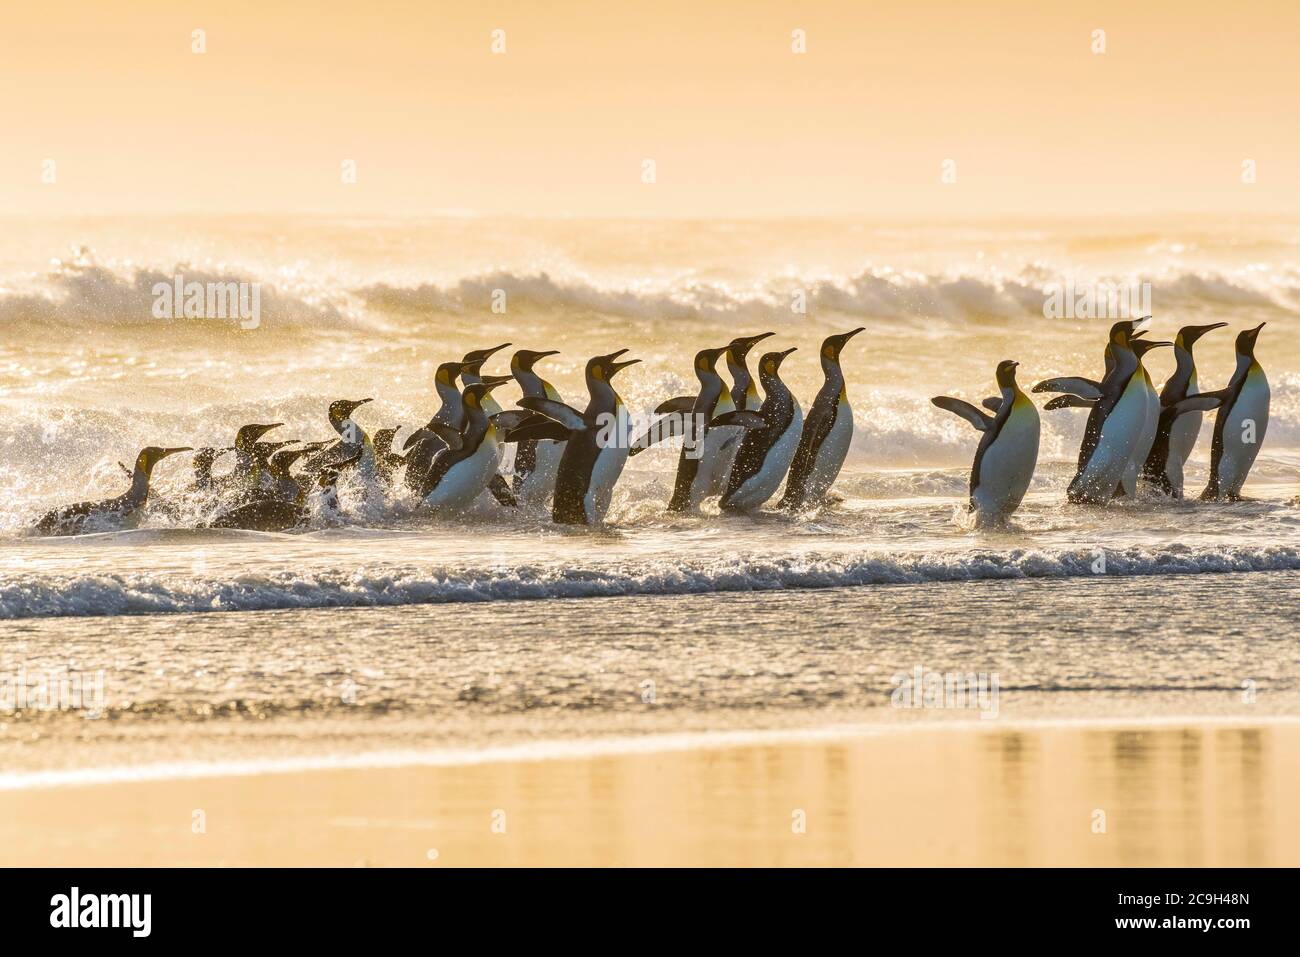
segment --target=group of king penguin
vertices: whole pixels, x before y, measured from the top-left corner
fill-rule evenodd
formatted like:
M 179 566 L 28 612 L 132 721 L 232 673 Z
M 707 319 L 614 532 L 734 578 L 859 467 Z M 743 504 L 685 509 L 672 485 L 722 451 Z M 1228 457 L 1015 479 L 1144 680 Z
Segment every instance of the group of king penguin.
M 1104 354 L 1104 372 L 1099 380 L 1078 376 L 1052 378 L 1033 385 L 1032 393 L 1056 393 L 1044 409 L 1083 408 L 1090 409 L 1073 478 L 1066 497 L 1073 504 L 1104 506 L 1116 499 L 1152 495 L 1176 499 L 1184 498 L 1184 469 L 1198 438 L 1204 412 L 1217 410 L 1211 448 L 1210 475 L 1200 499 L 1238 501 L 1268 426 L 1270 395 L 1268 380 L 1254 353 L 1262 325 L 1241 331 L 1236 338 L 1236 368 L 1225 388 L 1201 392 L 1192 348 L 1202 336 L 1228 323 L 1184 326 L 1172 342 L 1145 339 L 1144 319 L 1117 321 L 1110 330 Z M 995 371 L 1000 394 L 982 401 L 983 409 L 947 395 L 932 398 L 933 405 L 960 416 L 982 433 L 971 472 L 969 507 L 980 525 L 1003 522 L 1022 503 L 1036 468 L 1040 433 L 1039 411 L 1016 382 L 1017 361 L 1003 360 Z M 1175 350 L 1175 369 L 1158 393 L 1143 362 L 1146 353 L 1166 346 Z
M 80 503 L 51 510 L 35 526 L 40 534 L 74 534 L 107 520 L 126 525 L 148 503 L 151 472 L 162 458 L 193 450 L 193 476 L 187 494 L 198 499 L 205 527 L 285 531 L 338 508 L 336 483 L 344 470 L 358 469 L 370 487 L 403 484 L 425 507 L 441 513 L 464 509 L 486 491 L 504 506 L 550 511 L 556 524 L 602 525 L 627 459 L 667 438 L 685 436 L 668 510 L 689 513 L 715 497 L 722 512 L 753 512 L 785 488 L 777 508 L 798 512 L 825 504 L 853 440 L 853 415 L 839 358 L 859 328 L 825 338 L 819 354 L 824 381 L 807 414 L 779 374 L 794 348 L 763 353 L 754 378 L 747 363 L 752 348 L 775 333 L 738 337 L 722 347 L 699 350 L 694 359 L 697 392 L 660 403 L 649 428 L 637 435 L 613 379 L 639 359 L 624 359 L 627 349 L 593 357 L 586 364 L 587 405 L 580 411 L 534 368 L 554 351 L 517 350 L 507 375 L 483 375 L 483 365 L 510 342 L 438 365 L 433 382 L 440 407 L 394 451 L 395 427 L 368 434 L 352 417 L 371 398 L 331 402 L 327 418 L 336 436 L 326 441 L 267 441 L 264 437 L 283 423 L 242 425 L 229 448 L 144 448 L 136 459 L 127 493 L 105 501 Z M 1090 408 L 1069 502 L 1098 505 L 1138 494 L 1140 484 L 1168 497 L 1182 498 L 1184 466 L 1199 435 L 1202 413 L 1217 408 L 1209 482 L 1201 498 L 1237 500 L 1267 428 L 1270 387 L 1253 351 L 1262 325 L 1237 335 L 1237 368 L 1225 389 L 1200 392 L 1192 350 L 1198 338 L 1226 323 L 1183 327 L 1172 343 L 1143 339 L 1142 320 L 1116 322 L 1109 333 L 1101 379 L 1072 376 L 1041 381 L 1030 391 L 1058 393 L 1044 408 Z M 1020 506 L 1036 468 L 1040 431 L 1039 411 L 1016 383 L 1017 361 L 1005 360 L 995 370 L 1000 393 L 977 406 L 949 396 L 934 397 L 933 405 L 959 415 L 982 433 L 970 477 L 969 509 L 981 524 L 1002 521 Z M 1158 394 L 1142 361 L 1147 351 L 1173 346 L 1177 368 Z M 492 393 L 511 381 L 522 391 L 515 409 L 503 409 Z M 507 445 L 516 447 L 508 482 L 502 472 Z M 216 461 L 233 452 L 233 468 L 214 476 Z M 724 358 L 730 387 L 717 367 Z
M 486 491 L 504 506 L 550 511 L 556 524 L 600 525 L 606 519 L 616 483 L 629 457 L 673 435 L 685 437 L 669 510 L 692 511 L 714 496 L 726 512 L 755 511 L 786 485 L 778 507 L 794 511 L 822 504 L 845 459 L 854 427 L 839 354 L 860 328 L 826 338 L 819 353 L 825 380 L 807 416 L 779 373 L 794 348 L 762 354 L 756 381 L 747 364 L 752 348 L 775 333 L 739 337 L 722 347 L 701 350 L 695 357 L 696 393 L 662 402 L 649 429 L 635 436 L 630 414 L 612 382 L 619 372 L 641 360 L 624 358 L 627 349 L 590 358 L 584 371 L 589 400 L 582 410 L 570 405 L 534 367 L 556 351 L 516 350 L 507 375 L 483 375 L 483 364 L 510 344 L 470 352 L 459 361 L 439 364 L 433 380 L 439 406 L 427 423 L 407 436 L 399 453 L 393 448 L 397 429 L 381 429 L 371 436 L 353 418 L 357 410 L 372 399 L 341 399 L 329 404 L 328 419 L 337 436 L 325 442 L 269 441 L 264 437 L 283 423 L 255 423 L 241 426 L 229 448 L 145 448 L 128 474 L 132 484 L 127 493 L 105 501 L 80 503 L 51 510 L 34 527 L 40 534 L 72 534 L 107 524 L 130 524 L 148 502 L 150 478 L 156 463 L 175 453 L 193 451 L 193 477 L 186 494 L 206 517 L 203 527 L 282 531 L 307 523 L 313 515 L 338 508 L 336 484 L 344 470 L 358 469 L 368 482 L 391 488 L 399 481 L 428 509 L 442 513 L 464 509 Z M 492 393 L 510 381 L 522 390 L 517 409 L 503 409 Z M 233 452 L 234 466 L 222 476 L 213 475 L 216 461 Z M 516 447 L 509 482 L 502 472 L 507 445 Z M 717 367 L 723 358 L 732 383 L 728 387 Z

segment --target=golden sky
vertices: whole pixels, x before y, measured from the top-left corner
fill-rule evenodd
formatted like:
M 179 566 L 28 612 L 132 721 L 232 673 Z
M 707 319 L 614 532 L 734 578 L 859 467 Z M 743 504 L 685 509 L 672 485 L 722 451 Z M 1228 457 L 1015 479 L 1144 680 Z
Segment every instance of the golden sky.
M 1300 200 L 1300 2 L 1274 2 L 802 2 L 385 2 L 51 2 L 8 4 L 0 28 L 0 210 L 29 213 L 209 211 L 355 213 L 465 211 L 529 215 L 767 216 L 772 215 L 963 216 L 1185 212 L 1295 213 Z M 791 52 L 793 30 L 805 30 L 807 53 Z M 194 29 L 206 31 L 206 53 L 191 52 Z M 342 183 L 343 161 L 356 161 L 356 183 Z M 505 30 L 505 54 L 491 52 L 494 29 Z M 1092 53 L 1093 30 L 1105 30 L 1105 54 Z M 1256 162 L 1257 183 L 1241 182 L 1245 160 Z M 954 161 L 956 182 L 942 183 L 943 161 Z M 655 162 L 655 183 L 642 182 L 645 159 Z M 41 182 L 51 158 L 55 182 Z

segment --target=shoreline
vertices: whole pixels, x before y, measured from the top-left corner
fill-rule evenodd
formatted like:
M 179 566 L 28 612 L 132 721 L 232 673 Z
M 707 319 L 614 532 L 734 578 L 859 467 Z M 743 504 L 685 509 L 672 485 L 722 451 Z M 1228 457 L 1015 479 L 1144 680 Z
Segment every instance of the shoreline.
M 511 744 L 395 750 L 373 749 L 352 753 L 320 754 L 283 758 L 222 759 L 190 762 L 169 761 L 132 765 L 109 765 L 75 769 L 0 772 L 0 793 L 9 792 L 156 782 L 298 774 L 337 771 L 394 770 L 413 768 L 457 768 L 487 765 L 590 760 L 628 756 L 728 750 L 734 748 L 841 743 L 881 736 L 987 732 L 1010 733 L 1056 730 L 1099 731 L 1292 727 L 1300 728 L 1300 715 L 1273 714 L 1256 716 L 1222 715 L 1169 715 L 1090 717 L 961 718 L 888 721 L 707 731 L 624 733 L 606 736 L 579 735 Z
M 935 725 L 874 728 L 872 734 L 842 727 L 795 733 L 729 733 L 659 737 L 629 751 L 622 741 L 546 755 L 499 750 L 476 763 L 393 763 L 264 773 L 140 779 L 0 791 L 0 864 L 51 866 L 1027 866 L 1271 866 L 1300 864 L 1300 822 L 1291 811 L 1300 799 L 1300 719 L 1166 718 Z

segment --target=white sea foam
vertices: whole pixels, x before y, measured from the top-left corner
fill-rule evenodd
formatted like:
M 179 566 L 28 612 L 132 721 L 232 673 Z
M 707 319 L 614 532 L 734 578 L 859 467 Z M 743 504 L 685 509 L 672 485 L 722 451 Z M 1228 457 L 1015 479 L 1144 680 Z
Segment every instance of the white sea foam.
M 1097 548 L 1017 548 L 858 555 L 807 553 L 789 557 L 739 557 L 730 559 L 624 562 L 609 566 L 594 562 L 584 567 L 536 564 L 433 570 L 398 566 L 348 571 L 242 573 L 229 578 L 146 573 L 7 575 L 0 577 L 0 619 L 381 606 L 637 595 L 666 595 L 1007 579 L 1188 574 L 1300 569 L 1300 546 L 1158 546 L 1105 547 L 1104 570 L 1099 573 Z

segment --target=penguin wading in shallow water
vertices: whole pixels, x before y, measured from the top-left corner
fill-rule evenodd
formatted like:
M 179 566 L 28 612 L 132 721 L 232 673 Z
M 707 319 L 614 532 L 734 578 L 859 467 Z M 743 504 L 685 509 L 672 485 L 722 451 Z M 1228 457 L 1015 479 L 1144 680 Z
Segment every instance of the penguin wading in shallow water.
M 1001 394 L 997 414 L 992 416 L 961 400 L 945 396 L 931 398 L 933 405 L 962 417 L 983 434 L 975 455 L 970 478 L 969 510 L 975 512 L 978 526 L 1001 523 L 1019 507 L 1032 479 L 1036 465 L 1040 438 L 1040 421 L 1037 409 L 1016 383 L 1016 361 L 1004 360 L 996 368 L 996 378 Z
M 597 525 L 603 523 L 611 502 L 613 490 L 627 460 L 632 442 L 630 418 L 621 398 L 612 385 L 612 379 L 619 371 L 641 360 L 617 361 L 627 350 L 623 349 L 607 355 L 594 357 L 588 361 L 585 372 L 589 401 L 585 410 L 580 412 L 564 403 L 549 399 L 525 396 L 518 401 L 521 407 L 547 417 L 551 422 L 520 426 L 509 438 L 514 442 L 528 438 L 549 438 L 566 442 L 557 472 L 552 516 L 555 523 Z
M 458 431 L 436 424 L 447 446 L 435 458 L 421 493 L 425 504 L 436 510 L 453 510 L 468 507 L 499 474 L 501 451 L 497 429 L 485 408 L 491 390 L 510 380 L 502 378 L 467 385 L 462 394 L 462 402 L 465 412 L 465 425 Z
M 1201 499 L 1240 501 L 1242 488 L 1264 439 L 1268 424 L 1271 394 L 1267 377 L 1254 355 L 1257 338 L 1264 324 L 1242 332 L 1236 338 L 1236 368 L 1227 386 L 1219 392 L 1220 405 L 1216 416 L 1211 451 L 1210 477 Z
M 758 412 L 765 424 L 747 431 L 736 456 L 720 506 L 727 511 L 750 511 L 758 508 L 776 493 L 793 459 L 801 433 L 803 416 L 800 404 L 780 378 L 779 369 L 785 358 L 795 351 L 793 347 L 783 352 L 767 352 L 760 361 L 760 379 L 765 398 Z
M 411 433 L 404 442 L 405 464 L 403 482 L 411 491 L 418 492 L 424 485 L 434 457 L 447 446 L 432 427 L 438 424 L 458 431 L 464 423 L 464 412 L 460 391 L 455 382 L 464 369 L 464 362 L 447 362 L 439 365 L 435 373 L 435 391 L 440 401 L 440 406 L 426 426 Z
M 700 390 L 686 409 L 683 399 L 668 400 L 655 410 L 668 416 L 651 425 L 651 429 L 634 441 L 629 455 L 635 455 L 657 441 L 676 435 L 690 435 L 680 452 L 673 494 L 668 505 L 668 511 L 695 511 L 712 491 L 717 458 L 722 452 L 722 442 L 709 438 L 718 429 L 742 429 L 763 426 L 764 420 L 755 412 L 735 410 L 728 398 L 726 411 L 719 412 L 726 390 L 723 380 L 716 370 L 716 362 L 730 347 L 700 350 L 695 357 L 694 367 Z
M 732 387 L 723 394 L 715 414 L 721 415 L 733 410 L 757 412 L 763 402 L 756 383 L 747 366 L 747 355 L 757 343 L 776 334 L 769 332 L 756 335 L 733 339 L 728 345 L 725 355 L 727 368 L 732 380 Z M 711 431 L 709 443 L 717 443 L 718 449 L 706 448 L 705 457 L 712 462 L 712 482 L 708 496 L 721 496 L 726 490 L 731 470 L 746 430 L 739 426 L 722 426 Z
M 103 501 L 78 503 L 54 509 L 43 516 L 35 526 L 35 530 L 44 535 L 70 535 L 79 533 L 88 523 L 123 526 L 130 523 L 147 503 L 152 471 L 161 460 L 171 455 L 192 450 L 188 447 L 178 448 L 147 447 L 139 453 L 133 469 L 130 488 L 124 494 Z
M 521 508 L 535 509 L 548 506 L 553 495 L 556 477 L 565 442 L 551 439 L 526 439 L 516 443 L 512 474 L 512 487 Z M 558 350 L 541 351 L 519 350 L 511 358 L 511 372 L 521 388 L 523 395 L 563 402 L 563 398 L 551 383 L 539 375 L 534 369 L 535 363 L 546 357 L 558 354 Z
M 800 439 L 792 464 L 784 495 L 778 504 L 779 508 L 798 509 L 820 505 L 842 468 L 853 436 L 853 415 L 840 362 L 840 354 L 847 341 L 865 329 L 860 327 L 847 333 L 826 337 L 821 348 L 820 359 L 825 379 L 804 422 Z
M 1067 491 L 1067 498 L 1071 503 L 1104 505 L 1110 502 L 1121 481 L 1147 422 L 1148 400 L 1145 383 L 1138 373 L 1139 361 L 1130 344 L 1137 322 L 1124 319 L 1111 327 L 1108 347 L 1115 363 L 1096 388 L 1079 455 L 1076 473 Z M 1061 408 L 1054 399 L 1047 408 Z M 1044 382 L 1034 388 L 1040 392 Z
M 1198 377 L 1193 354 L 1194 343 L 1204 334 L 1227 325 L 1221 322 L 1207 325 L 1186 326 L 1179 330 L 1174 342 L 1176 368 L 1162 388 L 1160 396 L 1161 408 L 1157 432 L 1143 469 L 1143 480 L 1165 494 L 1177 498 L 1182 498 L 1184 489 L 1184 469 L 1199 436 L 1204 411 L 1219 405 L 1216 399 L 1210 405 L 1183 402 L 1200 394 Z

